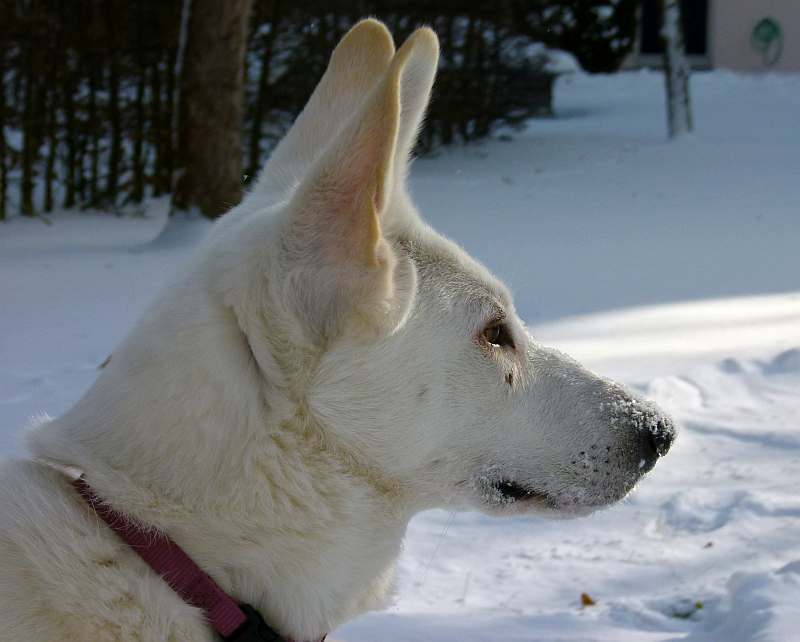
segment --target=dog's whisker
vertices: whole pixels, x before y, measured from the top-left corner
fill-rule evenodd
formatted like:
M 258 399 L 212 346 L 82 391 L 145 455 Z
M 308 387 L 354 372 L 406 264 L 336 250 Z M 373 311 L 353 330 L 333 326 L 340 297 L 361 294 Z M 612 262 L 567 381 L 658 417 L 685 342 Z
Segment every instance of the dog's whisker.
M 422 580 L 420 581 L 419 588 L 423 589 L 431 566 L 439 551 L 442 543 L 446 537 L 450 527 L 455 519 L 455 511 L 450 511 L 448 519 L 442 531 L 437 540 L 436 545 L 424 569 Z

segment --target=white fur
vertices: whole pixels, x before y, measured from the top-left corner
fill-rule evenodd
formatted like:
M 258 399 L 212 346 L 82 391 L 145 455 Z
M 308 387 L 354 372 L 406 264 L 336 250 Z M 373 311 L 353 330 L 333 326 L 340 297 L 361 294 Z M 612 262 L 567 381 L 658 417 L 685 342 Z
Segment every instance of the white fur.
M 84 398 L 64 416 L 31 430 L 29 441 L 35 460 L 8 462 L 0 471 L 0 629 L 3 639 L 25 642 L 58 640 L 199 642 L 214 640 L 200 613 L 187 605 L 114 536 L 78 498 L 57 466 L 78 466 L 98 493 L 118 509 L 169 534 L 230 594 L 257 607 L 277 630 L 298 640 L 314 640 L 356 614 L 384 605 L 391 588 L 392 570 L 408 520 L 419 510 L 440 506 L 508 513 L 578 514 L 623 498 L 641 476 L 639 447 L 642 431 L 664 420 L 656 410 L 560 354 L 535 344 L 514 312 L 509 292 L 483 267 L 420 221 L 405 187 L 408 159 L 433 81 L 439 48 L 431 30 L 420 30 L 396 53 L 383 25 L 365 20 L 344 37 L 317 91 L 244 203 L 217 223 L 209 241 L 142 318 Z M 485 342 L 482 329 L 502 314 L 516 347 L 504 349 Z M 536 497 L 512 502 L 497 490 L 502 479 L 539 491 Z

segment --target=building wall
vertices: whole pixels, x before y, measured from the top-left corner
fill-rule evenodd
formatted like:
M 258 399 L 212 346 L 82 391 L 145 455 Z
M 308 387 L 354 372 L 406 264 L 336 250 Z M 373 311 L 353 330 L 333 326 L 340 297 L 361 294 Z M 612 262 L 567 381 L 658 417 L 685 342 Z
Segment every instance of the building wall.
M 800 71 L 800 0 L 712 0 L 709 30 L 709 46 L 710 62 L 713 67 L 749 71 L 777 70 L 782 71 Z M 775 65 L 765 64 L 764 55 L 750 44 L 753 27 L 764 17 L 770 17 L 778 20 L 783 36 L 782 55 Z

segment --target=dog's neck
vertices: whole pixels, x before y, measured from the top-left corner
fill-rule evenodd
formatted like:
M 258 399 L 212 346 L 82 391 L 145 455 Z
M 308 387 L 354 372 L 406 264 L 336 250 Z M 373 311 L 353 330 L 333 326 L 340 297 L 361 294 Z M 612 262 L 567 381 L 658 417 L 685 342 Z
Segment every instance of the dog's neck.
M 291 401 L 277 398 L 265 405 L 263 388 L 218 380 L 183 353 L 185 371 L 198 373 L 179 382 L 135 366 L 148 356 L 121 351 L 113 359 L 87 396 L 63 417 L 33 432 L 30 441 L 35 456 L 82 469 L 96 492 L 118 510 L 165 531 L 231 596 L 256 606 L 275 629 L 297 640 L 317 639 L 356 614 L 382 606 L 390 592 L 393 567 L 412 511 L 391 485 L 374 479 L 355 462 L 325 446 L 311 420 Z M 191 389 L 195 405 L 188 408 L 172 403 Z

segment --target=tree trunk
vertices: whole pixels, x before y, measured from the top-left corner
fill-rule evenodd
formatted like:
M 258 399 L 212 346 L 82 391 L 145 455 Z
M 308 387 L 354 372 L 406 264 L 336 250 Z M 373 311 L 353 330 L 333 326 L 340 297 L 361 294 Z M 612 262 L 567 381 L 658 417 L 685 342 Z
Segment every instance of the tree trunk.
M 263 121 L 268 105 L 268 88 L 273 48 L 278 30 L 280 17 L 278 12 L 279 2 L 275 1 L 272 5 L 272 10 L 270 20 L 270 31 L 264 39 L 264 50 L 261 60 L 261 66 L 259 74 L 257 94 L 252 117 L 249 146 L 249 152 L 248 173 L 251 177 L 256 175 L 260 168 L 261 139 L 262 135 Z
M 168 68 L 168 129 L 170 136 L 170 150 L 168 162 L 169 180 L 169 189 L 172 193 L 172 201 L 170 211 L 170 216 L 179 207 L 175 197 L 177 185 L 174 179 L 176 164 L 180 167 L 184 160 L 180 156 L 180 152 L 184 147 L 185 127 L 186 117 L 184 111 L 183 88 L 179 86 L 183 77 L 183 70 L 189 30 L 189 23 L 193 0 L 182 0 L 177 47 L 173 48 L 173 55 Z
M 44 176 L 45 184 L 45 193 L 43 210 L 46 212 L 51 212 L 53 208 L 53 185 L 55 178 L 55 167 L 58 144 L 58 123 L 57 96 L 56 89 L 55 74 L 50 77 L 51 86 L 48 90 L 50 97 L 47 103 L 47 110 L 48 114 L 46 122 L 48 141 L 48 146 Z
M 99 172 L 99 148 L 100 142 L 98 117 L 97 114 L 97 96 L 98 72 L 97 68 L 98 62 L 95 56 L 92 56 L 89 61 L 89 85 L 88 108 L 88 121 L 86 125 L 89 129 L 91 133 L 89 192 L 90 198 L 90 206 L 96 209 L 99 205 L 99 194 L 98 190 Z
M 111 129 L 111 136 L 107 178 L 105 194 L 108 205 L 112 207 L 116 206 L 122 151 L 122 128 L 119 90 L 120 82 L 119 58 L 116 41 L 112 39 L 115 32 L 113 3 L 108 2 L 107 7 L 107 26 L 109 37 L 109 114 Z
M 74 89 L 76 74 L 68 57 L 65 62 L 63 94 L 63 109 L 65 117 L 65 132 L 66 154 L 65 164 L 66 168 L 65 185 L 65 194 L 63 204 L 63 208 L 74 208 L 76 203 L 76 166 L 78 155 L 78 144 L 76 130 L 76 106 L 74 98 Z
M 153 196 L 159 196 L 170 188 L 164 184 L 165 162 L 165 148 L 168 144 L 163 141 L 165 131 L 162 125 L 161 80 L 160 56 L 159 54 L 150 66 L 151 80 L 151 93 L 150 138 L 155 150 L 155 159 L 152 176 Z
M 76 187 L 76 201 L 83 207 L 86 203 L 88 182 L 86 172 L 86 159 L 89 140 L 87 131 L 88 127 L 86 120 L 88 109 L 86 101 L 80 99 L 81 94 L 87 93 L 83 89 L 89 85 L 82 80 L 87 76 L 87 58 L 82 54 L 78 60 L 78 66 L 81 71 L 75 87 L 76 93 L 73 99 L 75 107 L 76 141 L 76 175 L 75 179 Z
M 450 82 L 445 85 L 442 95 L 445 103 L 445 107 L 448 111 L 453 110 L 457 102 L 452 100 L 454 95 L 452 83 L 457 75 L 455 71 L 453 38 L 455 15 L 444 16 L 445 26 L 443 44 L 444 56 L 449 73 L 447 78 Z M 455 135 L 456 124 L 458 120 L 457 116 L 451 120 L 443 121 L 443 126 L 441 130 L 441 143 L 445 145 L 449 145 L 453 143 Z
M 675 138 L 691 132 L 693 128 L 691 112 L 689 88 L 690 67 L 686 58 L 679 0 L 663 0 L 664 4 L 662 36 L 664 40 L 664 59 L 669 138 Z
M 162 142 L 164 154 L 162 182 L 166 192 L 171 192 L 174 188 L 173 181 L 175 169 L 176 143 L 178 135 L 175 122 L 177 85 L 176 70 L 177 48 L 173 47 L 168 58 L 166 70 L 167 77 L 166 87 L 165 106 L 162 123 Z
M 159 61 L 157 57 L 148 68 L 150 76 L 151 86 L 150 87 L 151 96 L 149 122 L 149 140 L 153 146 L 155 154 L 151 179 L 152 185 L 152 192 L 154 196 L 160 196 L 162 192 L 161 187 L 161 182 L 163 157 L 160 126 L 161 122 L 161 106 L 159 68 Z
M 7 189 L 6 156 L 5 124 L 6 114 L 6 93 L 5 70 L 5 51 L 0 51 L 0 221 L 6 220 L 6 199 Z
M 6 189 L 8 185 L 8 180 L 6 177 L 6 72 L 5 61 L 6 51 L 0 51 L 0 221 L 6 220 Z
M 22 215 L 31 217 L 35 215 L 33 200 L 34 176 L 34 165 L 37 157 L 38 143 L 35 131 L 36 127 L 34 109 L 34 79 L 32 41 L 33 36 L 29 34 L 28 41 L 25 46 L 24 63 L 25 71 L 24 94 L 23 139 L 22 172 L 20 203 L 20 210 Z
M 487 71 L 487 66 L 486 62 L 487 56 L 487 45 L 486 41 L 489 25 L 485 24 L 484 19 L 479 19 L 477 26 L 478 37 L 477 40 L 477 53 L 476 57 L 477 73 L 482 75 L 486 73 L 487 77 L 483 82 L 487 85 L 490 83 L 491 79 Z M 473 138 L 480 138 L 488 129 L 490 121 L 488 113 L 488 104 L 490 99 L 489 92 L 485 90 L 480 93 L 482 105 L 475 120 L 472 135 Z
M 242 198 L 242 140 L 244 64 L 251 0 L 193 0 L 189 19 L 188 36 L 182 78 L 181 160 L 184 170 L 173 197 L 173 204 L 180 209 L 195 207 L 208 217 L 218 217 Z
M 130 200 L 139 204 L 144 198 L 144 163 L 143 154 L 145 119 L 144 96 L 145 92 L 146 74 L 145 45 L 143 31 L 144 10 L 142 0 L 136 0 L 136 19 L 138 76 L 135 100 L 135 109 L 136 121 L 134 130 L 133 151 L 133 176 Z
M 468 68 L 475 64 L 475 52 L 476 46 L 475 42 L 478 38 L 482 38 L 482 34 L 476 32 L 476 19 L 474 15 L 470 14 L 468 18 L 468 25 L 464 42 L 462 48 L 462 66 Z M 462 140 L 469 140 L 472 124 L 469 110 L 461 108 L 458 124 Z M 453 95 L 457 96 L 473 92 L 472 79 L 462 79 L 463 84 L 459 83 L 453 90 Z

